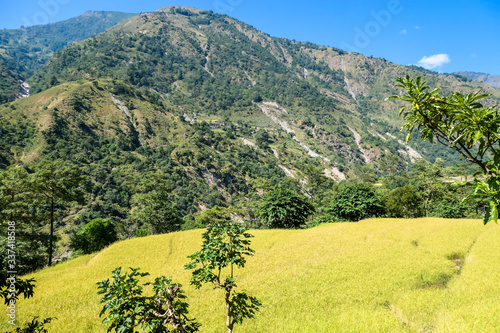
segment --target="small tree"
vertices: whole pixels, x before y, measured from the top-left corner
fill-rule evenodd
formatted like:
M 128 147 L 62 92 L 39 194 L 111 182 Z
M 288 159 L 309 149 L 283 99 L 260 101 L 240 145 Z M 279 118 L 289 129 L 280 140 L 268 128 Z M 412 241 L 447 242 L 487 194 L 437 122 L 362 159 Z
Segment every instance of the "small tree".
M 442 180 L 443 167 L 444 161 L 438 157 L 433 165 L 424 159 L 420 158 L 413 163 L 410 174 L 415 182 L 419 191 L 425 211 L 425 216 L 428 217 L 434 202 L 440 195 L 443 192 L 444 184 Z
M 417 217 L 419 214 L 419 204 L 421 199 L 417 191 L 410 185 L 405 186 L 396 188 L 389 193 L 385 199 L 385 205 L 388 212 L 390 216 L 396 217 L 409 218 Z
M 130 273 L 121 274 L 121 266 L 112 272 L 113 282 L 108 279 L 98 283 L 98 294 L 103 296 L 99 302 L 104 304 L 100 316 L 107 314 L 102 323 L 109 325 L 108 332 L 135 333 L 138 326 L 142 331 L 159 332 L 177 332 L 186 333 L 197 332 L 200 325 L 194 320 L 187 318 L 189 304 L 183 300 L 186 298 L 180 284 L 172 282 L 172 279 L 163 276 L 156 278 L 153 284 L 154 296 L 143 296 L 143 288 L 152 283 L 145 283 L 139 286 L 139 279 L 150 274 L 146 272 L 140 272 L 138 268 L 132 268 Z
M 152 191 L 152 192 L 145 194 L 138 195 L 138 209 L 135 215 L 136 218 L 146 224 L 149 228 L 152 234 L 162 234 L 180 230 L 183 221 L 177 214 L 176 210 L 172 205 L 167 195 L 163 192 Z
M 498 206 L 500 202 L 500 134 L 500 110 L 497 105 L 486 107 L 480 101 L 491 95 L 483 94 L 479 91 L 467 94 L 456 92 L 446 96 L 442 96 L 438 88 L 432 89 L 419 77 L 414 79 L 407 76 L 403 78 L 397 78 L 395 86 L 404 89 L 406 94 L 401 96 L 391 96 L 386 99 L 399 99 L 406 103 L 400 110 L 400 114 L 406 122 L 402 128 L 408 130 L 407 141 L 415 129 L 420 131 L 423 140 L 436 141 L 458 152 L 468 161 L 479 166 L 485 178 L 481 179 L 475 178 L 472 184 L 474 188 L 473 196 L 476 196 L 489 199 L 490 204 L 486 211 L 484 218 L 484 223 L 498 220 Z
M 305 196 L 301 196 L 290 190 L 278 188 L 268 193 L 260 200 L 258 207 L 258 214 L 263 223 L 272 228 L 298 228 L 305 223 L 307 219 L 314 211 L 314 207 Z
M 239 293 L 234 293 L 234 289 L 237 287 L 236 282 L 235 268 L 244 268 L 246 261 L 246 256 L 251 256 L 254 252 L 250 247 L 250 242 L 249 238 L 254 237 L 247 232 L 244 226 L 229 221 L 221 222 L 220 221 L 208 227 L 203 236 L 203 242 L 201 250 L 189 256 L 192 261 L 184 266 L 187 269 L 193 269 L 191 282 L 197 289 L 206 283 L 211 283 L 215 287 L 225 291 L 226 323 L 229 333 L 233 332 L 235 324 L 241 324 L 245 318 L 254 318 L 255 313 L 261 305 L 260 301 L 256 297 L 248 296 L 245 292 Z M 229 275 L 221 278 L 222 270 L 229 266 Z
M 382 204 L 380 199 L 374 191 L 372 186 L 364 183 L 353 183 L 345 186 L 333 197 L 327 211 L 336 221 L 358 221 L 365 218 L 380 216 L 384 214 L 384 207 Z
M 243 210 L 232 207 L 225 207 L 215 206 L 210 209 L 205 210 L 196 217 L 195 224 L 202 227 L 207 227 L 219 222 L 232 221 L 233 218 L 240 218 L 244 214 Z
M 50 208 L 50 232 L 48 256 L 48 266 L 51 266 L 52 262 L 54 237 L 55 207 L 57 203 L 72 200 L 80 198 L 74 193 L 74 189 L 77 188 L 83 179 L 81 172 L 76 166 L 68 162 L 60 161 L 43 161 L 38 164 L 35 172 L 32 177 L 32 186 L 37 194 L 47 202 Z
M 108 219 L 97 218 L 93 220 L 83 227 L 81 231 L 74 235 L 71 240 L 71 247 L 76 250 L 81 250 L 85 254 L 89 254 L 100 250 L 118 240 L 115 224 Z

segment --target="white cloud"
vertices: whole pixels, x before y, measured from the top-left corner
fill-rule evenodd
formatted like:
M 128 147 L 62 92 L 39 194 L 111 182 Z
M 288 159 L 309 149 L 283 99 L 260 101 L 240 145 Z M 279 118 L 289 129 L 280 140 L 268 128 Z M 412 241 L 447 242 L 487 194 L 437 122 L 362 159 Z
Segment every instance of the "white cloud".
M 476 58 L 477 56 L 477 54 L 473 53 L 470 55 L 472 58 Z
M 448 55 L 449 54 L 437 54 L 427 57 L 425 56 L 417 63 L 421 66 L 427 69 L 433 69 L 437 67 L 439 67 L 452 61 L 450 59 Z
M 407 34 L 407 29 L 403 29 L 400 33 L 400 34 L 405 35 Z
M 415 28 L 413 29 L 418 29 L 416 30 L 420 29 L 420 26 L 417 25 L 413 27 Z

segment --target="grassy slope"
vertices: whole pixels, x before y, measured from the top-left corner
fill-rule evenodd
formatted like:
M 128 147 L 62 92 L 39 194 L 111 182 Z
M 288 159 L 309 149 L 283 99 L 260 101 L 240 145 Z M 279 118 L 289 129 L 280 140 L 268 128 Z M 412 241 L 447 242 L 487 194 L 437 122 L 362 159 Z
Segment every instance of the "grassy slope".
M 256 254 L 238 277 L 240 287 L 261 299 L 264 305 L 257 318 L 237 328 L 239 332 L 415 332 L 425 331 L 448 332 L 492 332 L 500 329 L 499 279 L 500 271 L 499 243 L 500 231 L 497 225 L 482 226 L 478 220 L 447 220 L 430 218 L 414 220 L 375 219 L 354 223 L 332 224 L 306 230 L 254 230 L 253 244 Z M 189 272 L 183 271 L 182 266 L 187 261 L 186 256 L 197 250 L 201 243 L 201 229 L 119 242 L 97 254 L 83 257 L 34 274 L 38 282 L 34 299 L 18 302 L 18 317 L 22 321 L 34 315 L 59 317 L 50 327 L 53 332 L 106 332 L 106 327 L 100 323 L 95 283 L 107 277 L 116 266 L 139 267 L 150 272 L 153 277 L 161 274 L 173 277 L 185 285 L 191 305 L 191 312 L 203 325 L 202 332 L 224 332 L 224 312 L 221 295 L 207 287 L 197 292 L 188 286 Z M 446 257 L 454 253 L 465 255 L 465 263 L 460 270 Z M 451 277 L 445 286 L 439 284 L 447 277 Z

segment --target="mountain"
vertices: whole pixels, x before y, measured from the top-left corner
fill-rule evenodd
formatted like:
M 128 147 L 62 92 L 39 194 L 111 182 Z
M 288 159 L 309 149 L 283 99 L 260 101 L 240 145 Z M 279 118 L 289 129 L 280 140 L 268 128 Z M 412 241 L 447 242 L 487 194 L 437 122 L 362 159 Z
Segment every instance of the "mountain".
M 148 90 L 142 91 L 132 86 L 108 80 L 65 83 L 29 97 L 0 106 L 0 132 L 2 136 L 0 147 L 0 165 L 6 166 L 17 160 L 29 163 L 42 156 L 49 159 L 62 159 L 87 165 L 85 172 L 90 178 L 86 190 L 94 193 L 75 218 L 85 220 L 90 217 L 103 214 L 121 221 L 128 220 L 134 195 L 157 189 L 158 184 L 151 183 L 151 178 L 158 176 L 165 182 L 171 200 L 182 216 L 195 213 L 203 207 L 235 203 L 245 197 L 252 198 L 257 194 L 251 183 L 260 178 L 275 182 L 285 177 L 278 160 L 267 145 L 260 150 L 255 143 L 253 128 L 226 123 L 193 122 L 178 116 L 178 107 L 162 99 L 160 95 Z M 265 139 L 265 143 L 279 140 L 291 144 L 292 140 L 284 135 L 271 134 Z M 289 151 L 287 161 L 292 159 L 303 160 L 308 154 L 304 151 Z
M 329 201 L 336 182 L 366 174 L 375 179 L 388 173 L 404 171 L 413 160 L 422 156 L 433 162 L 440 157 L 450 166 L 459 161 L 457 155 L 437 145 L 421 141 L 417 135 L 406 145 L 404 133 L 400 133 L 399 103 L 383 101 L 386 96 L 399 93 L 393 86 L 395 77 L 422 75 L 431 87 L 439 87 L 446 93 L 481 89 L 492 94 L 487 103 L 499 104 L 500 90 L 479 82 L 472 82 L 459 75 L 442 75 L 417 67 L 402 66 L 380 59 L 313 44 L 272 37 L 231 17 L 193 8 L 169 6 L 154 12 L 139 14 L 117 24 L 104 32 L 56 51 L 46 65 L 29 78 L 32 96 L 0 105 L 0 167 L 22 162 L 27 165 L 40 158 L 70 160 L 85 166 L 85 203 L 72 208 L 59 223 L 59 231 L 64 234 L 96 217 L 110 217 L 121 226 L 122 237 L 130 237 L 141 222 L 134 219 L 138 195 L 155 190 L 166 194 L 169 203 L 189 222 L 197 212 L 216 205 L 248 208 L 248 221 L 254 221 L 254 200 L 276 185 L 307 191 L 308 179 L 324 179 L 324 187 L 312 198 L 320 211 Z
M 230 17 L 192 8 L 170 6 L 151 13 L 143 13 L 115 26 L 104 33 L 55 53 L 49 64 L 31 78 L 32 91 L 36 93 L 60 83 L 84 79 L 113 78 L 141 88 L 152 89 L 176 106 L 178 116 L 192 118 L 195 113 L 198 119 L 245 124 L 257 128 L 285 131 L 300 144 L 308 146 L 313 156 L 320 155 L 337 168 L 349 168 L 353 165 L 375 162 L 388 153 L 397 153 L 408 160 L 422 155 L 432 160 L 436 157 L 444 157 L 447 162 L 457 157 L 415 140 L 410 148 L 400 142 L 404 138 L 399 132 L 398 104 L 383 101 L 385 97 L 399 92 L 393 87 L 394 78 L 408 74 L 412 76 L 423 75 L 431 86 L 441 87 L 446 93 L 457 90 L 470 91 L 481 88 L 493 94 L 492 103 L 500 98 L 500 91 L 485 85 L 471 83 L 459 76 L 438 74 L 416 67 L 400 66 L 387 61 L 337 49 L 272 37 Z
M 0 103 L 11 101 L 26 94 L 26 87 L 22 87 L 18 82 L 26 80 L 45 65 L 55 51 L 63 48 L 70 43 L 81 41 L 89 37 L 100 33 L 135 14 L 117 12 L 95 11 L 88 11 L 80 16 L 52 24 L 34 26 L 18 29 L 8 29 L 0 30 L 0 73 L 10 83 L 0 86 Z
M 490 85 L 494 87 L 500 88 L 500 76 L 498 75 L 493 75 L 481 73 L 463 71 L 461 72 L 456 72 L 456 74 L 463 76 L 472 80 L 482 82 Z

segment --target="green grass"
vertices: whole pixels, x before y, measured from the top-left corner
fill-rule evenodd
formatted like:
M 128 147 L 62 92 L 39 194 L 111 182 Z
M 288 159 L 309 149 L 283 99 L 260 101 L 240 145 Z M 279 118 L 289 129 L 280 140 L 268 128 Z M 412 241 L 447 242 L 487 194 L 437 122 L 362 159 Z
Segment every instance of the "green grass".
M 374 219 L 353 223 L 329 224 L 306 230 L 254 230 L 252 244 L 257 253 L 249 260 L 246 268 L 238 273 L 238 286 L 262 300 L 263 306 L 256 318 L 236 328 L 238 332 L 500 332 L 500 228 L 496 225 L 483 226 L 479 220 L 450 220 L 429 218 L 408 220 L 388 219 Z M 21 323 L 34 315 L 58 317 L 50 326 L 52 332 L 105 332 L 106 328 L 98 315 L 100 308 L 95 283 L 109 276 L 114 267 L 139 267 L 151 273 L 151 278 L 160 275 L 172 276 L 185 286 L 191 306 L 191 314 L 202 323 L 202 332 L 225 332 L 223 295 L 208 286 L 197 291 L 189 286 L 190 273 L 181 268 L 188 261 L 186 256 L 198 250 L 201 244 L 201 230 L 191 231 L 134 239 L 117 243 L 99 253 L 83 257 L 36 273 L 37 285 L 34 299 L 19 302 L 17 312 Z

